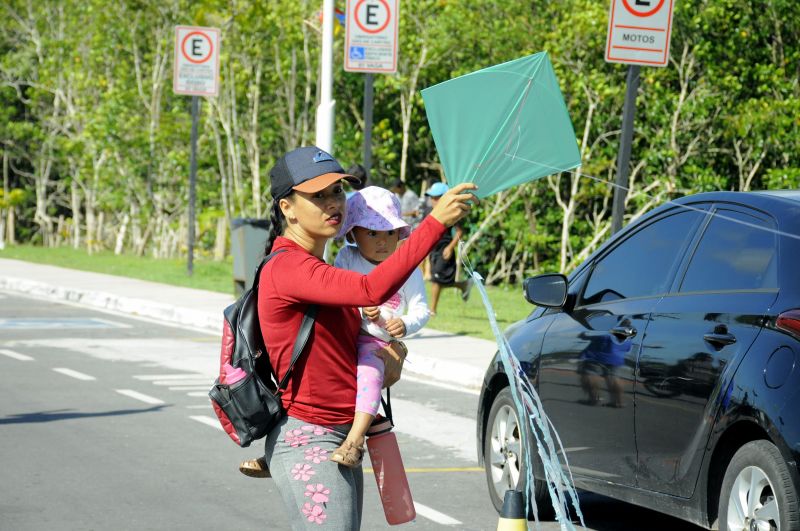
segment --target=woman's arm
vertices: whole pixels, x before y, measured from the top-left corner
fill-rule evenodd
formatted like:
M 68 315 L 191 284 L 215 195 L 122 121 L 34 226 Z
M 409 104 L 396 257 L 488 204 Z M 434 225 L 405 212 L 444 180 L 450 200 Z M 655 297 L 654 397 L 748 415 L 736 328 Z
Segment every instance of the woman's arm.
M 367 275 L 333 267 L 306 252 L 288 252 L 277 255 L 271 262 L 271 267 L 265 268 L 263 274 L 270 274 L 270 281 L 278 295 L 285 300 L 298 303 L 347 306 L 374 306 L 382 303 L 398 290 L 439 239 L 446 227 L 430 215 L 399 249 Z

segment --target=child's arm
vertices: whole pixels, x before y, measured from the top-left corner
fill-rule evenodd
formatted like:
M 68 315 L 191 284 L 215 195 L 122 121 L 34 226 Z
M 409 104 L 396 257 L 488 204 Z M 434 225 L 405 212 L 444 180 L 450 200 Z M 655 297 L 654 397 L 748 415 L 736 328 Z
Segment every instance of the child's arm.
M 408 301 L 406 313 L 401 318 L 405 325 L 407 336 L 420 330 L 429 320 L 430 314 L 426 296 L 424 281 L 420 270 L 416 269 L 403 287 L 404 294 L 406 295 Z

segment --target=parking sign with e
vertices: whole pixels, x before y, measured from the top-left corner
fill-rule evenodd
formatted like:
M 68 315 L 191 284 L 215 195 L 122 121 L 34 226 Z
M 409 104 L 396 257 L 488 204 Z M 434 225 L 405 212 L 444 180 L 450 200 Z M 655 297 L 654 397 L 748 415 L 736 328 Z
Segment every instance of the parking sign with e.
M 345 50 L 345 71 L 375 73 L 396 73 L 399 8 L 399 0 L 348 0 L 347 7 Z
M 173 89 L 176 94 L 204 96 L 218 96 L 220 30 L 216 28 L 177 26 L 175 30 L 175 43 Z

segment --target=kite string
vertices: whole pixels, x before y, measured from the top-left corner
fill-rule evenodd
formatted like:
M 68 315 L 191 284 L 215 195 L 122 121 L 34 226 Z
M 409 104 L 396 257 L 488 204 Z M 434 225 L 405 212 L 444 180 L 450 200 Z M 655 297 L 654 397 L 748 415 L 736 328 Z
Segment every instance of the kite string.
M 472 263 L 463 252 L 463 243 L 459 243 L 459 254 L 462 263 L 475 284 L 482 297 L 489 321 L 498 346 L 498 354 L 507 377 L 520 424 L 520 436 L 523 443 L 527 437 L 533 437 L 546 476 L 540 479 L 545 482 L 554 509 L 562 531 L 570 531 L 575 529 L 570 518 L 570 500 L 581 523 L 585 526 L 566 453 L 554 426 L 544 411 L 543 405 L 522 366 L 512 353 L 510 345 L 500 329 L 492 306 L 482 281 L 481 275 L 472 269 Z M 526 487 L 525 494 L 527 505 L 532 508 L 537 530 L 539 528 L 538 511 L 533 493 L 535 488 L 534 468 L 530 452 L 524 450 L 523 456 L 526 473 Z M 564 464 L 562 468 L 559 455 L 563 456 Z M 566 475 L 563 469 L 567 469 Z

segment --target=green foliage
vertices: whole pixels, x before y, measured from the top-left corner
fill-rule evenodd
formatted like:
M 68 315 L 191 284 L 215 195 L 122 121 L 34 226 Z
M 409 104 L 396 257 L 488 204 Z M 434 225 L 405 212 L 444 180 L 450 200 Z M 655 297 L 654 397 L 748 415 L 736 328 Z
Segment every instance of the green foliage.
M 190 98 L 171 93 L 173 30 L 178 23 L 221 27 L 221 95 L 202 100 L 198 154 L 198 252 L 210 255 L 216 243 L 216 219 L 264 214 L 269 196 L 269 168 L 286 149 L 313 143 L 320 47 L 319 2 L 310 0 L 239 1 L 125 0 L 111 5 L 102 0 L 7 0 L 0 9 L 0 143 L 10 159 L 8 183 L 0 207 L 16 209 L 18 239 L 52 245 L 69 240 L 72 231 L 99 248 L 111 248 L 121 233 L 126 251 L 172 257 L 182 252 L 188 190 Z M 486 200 L 469 219 L 468 233 L 482 232 L 470 248 L 471 261 L 496 282 L 517 282 L 521 277 L 546 270 L 570 269 L 602 241 L 608 228 L 625 84 L 625 66 L 604 63 L 608 3 L 589 0 L 470 1 L 411 0 L 401 3 L 399 67 L 396 75 L 375 75 L 372 182 L 385 184 L 403 174 L 413 189 L 441 177 L 419 90 L 467 72 L 543 50 L 550 54 L 570 112 L 584 160 L 581 178 L 566 174 L 528 185 L 494 222 L 481 227 L 500 199 Z M 670 66 L 642 69 L 631 163 L 633 182 L 627 209 L 629 219 L 669 198 L 700 191 L 797 187 L 800 182 L 800 19 L 793 0 L 754 3 L 743 0 L 682 0 L 675 4 Z M 361 161 L 364 124 L 362 113 L 363 75 L 343 72 L 343 31 L 338 31 L 335 46 L 335 155 L 346 165 Z M 89 224 L 102 213 L 109 228 L 96 242 Z M 58 218 L 69 221 L 61 239 L 55 237 Z

